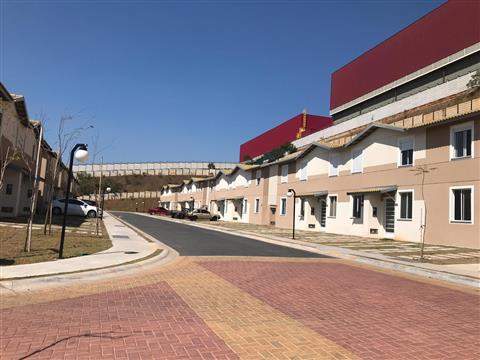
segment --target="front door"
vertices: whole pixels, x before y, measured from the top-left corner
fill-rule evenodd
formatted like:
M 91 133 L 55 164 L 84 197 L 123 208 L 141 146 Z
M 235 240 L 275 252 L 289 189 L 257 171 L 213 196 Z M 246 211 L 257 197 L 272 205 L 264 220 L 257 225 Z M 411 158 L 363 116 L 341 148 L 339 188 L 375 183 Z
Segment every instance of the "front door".
M 320 201 L 320 226 L 321 230 L 325 230 L 326 224 L 326 217 L 327 205 L 326 198 L 320 198 L 319 203 Z
M 385 201 L 385 218 L 384 222 L 385 232 L 385 236 L 389 238 L 393 238 L 394 237 L 395 227 L 395 203 L 394 199 L 390 198 L 386 198 Z

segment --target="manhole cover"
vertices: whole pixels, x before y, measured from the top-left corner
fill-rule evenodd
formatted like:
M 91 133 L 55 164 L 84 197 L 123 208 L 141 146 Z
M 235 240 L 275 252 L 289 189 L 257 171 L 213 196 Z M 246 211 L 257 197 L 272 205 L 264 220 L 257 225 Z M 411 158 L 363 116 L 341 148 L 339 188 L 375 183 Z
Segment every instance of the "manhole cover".
M 121 239 L 119 238 L 123 239 L 127 239 L 130 237 L 126 235 L 112 235 L 113 238 L 117 238 Z

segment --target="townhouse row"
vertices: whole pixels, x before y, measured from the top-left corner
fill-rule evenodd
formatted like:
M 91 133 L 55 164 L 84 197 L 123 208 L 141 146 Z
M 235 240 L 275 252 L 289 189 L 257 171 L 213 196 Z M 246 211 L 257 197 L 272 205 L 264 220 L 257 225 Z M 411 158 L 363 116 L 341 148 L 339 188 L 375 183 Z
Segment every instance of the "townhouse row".
M 162 189 L 160 203 L 168 209 L 189 209 L 203 207 L 220 216 L 222 220 L 291 228 L 294 220 L 297 229 L 416 242 L 421 242 L 423 236 L 428 244 L 452 245 L 479 249 L 480 160 L 480 93 L 474 94 L 462 94 L 441 104 L 430 104 L 417 109 L 414 116 L 391 116 L 363 127 L 309 144 L 270 163 L 256 165 L 240 164 L 229 172 L 222 172 L 211 178 L 195 178 L 178 185 L 168 185 Z
M 37 208 L 40 212 L 44 210 L 47 202 L 53 197 L 59 197 L 63 195 L 67 180 L 68 169 L 62 162 L 57 160 L 57 153 L 53 151 L 49 144 L 40 136 L 41 122 L 29 119 L 25 100 L 23 96 L 9 93 L 7 89 L 0 82 L 0 217 L 15 217 L 29 214 L 31 209 L 37 157 L 39 155 L 39 175 L 37 199 Z

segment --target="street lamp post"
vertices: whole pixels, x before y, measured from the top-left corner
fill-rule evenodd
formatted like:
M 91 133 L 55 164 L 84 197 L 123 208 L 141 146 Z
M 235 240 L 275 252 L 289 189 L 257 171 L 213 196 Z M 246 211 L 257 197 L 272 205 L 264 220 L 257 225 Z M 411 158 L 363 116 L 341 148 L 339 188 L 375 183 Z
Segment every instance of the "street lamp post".
M 70 156 L 69 166 L 65 196 L 65 200 L 64 207 L 62 227 L 60 243 L 59 254 L 59 259 L 63 259 L 63 252 L 65 237 L 65 232 L 67 215 L 71 183 L 73 174 L 72 175 L 73 162 L 74 158 L 80 162 L 85 162 L 88 158 L 88 152 L 86 144 L 76 144 L 71 151 Z
M 295 211 L 296 203 L 295 205 L 296 199 L 296 193 L 294 189 L 288 189 L 287 196 L 289 197 L 293 197 L 293 214 L 292 233 L 292 239 L 295 239 Z
M 101 209 L 102 219 L 103 217 L 104 208 L 105 192 L 108 194 L 111 192 L 111 188 L 110 187 L 106 187 L 105 191 L 102 191 Z

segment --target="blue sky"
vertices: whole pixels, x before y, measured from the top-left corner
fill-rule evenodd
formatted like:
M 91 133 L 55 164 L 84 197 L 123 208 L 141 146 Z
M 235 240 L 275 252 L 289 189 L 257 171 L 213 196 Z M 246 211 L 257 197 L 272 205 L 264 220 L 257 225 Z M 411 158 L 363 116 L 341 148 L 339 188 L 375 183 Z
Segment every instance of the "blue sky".
M 34 118 L 42 115 L 47 118 L 47 138 L 53 145 L 58 120 L 63 113 L 76 116 L 76 125 L 93 124 L 95 128 L 84 133 L 79 140 L 91 143 L 95 134 L 100 133 L 104 160 L 114 162 L 201 160 L 236 161 L 241 143 L 306 109 L 312 114 L 327 115 L 329 107 L 330 73 L 442 3 L 438 1 L 328 1 L 96 1 L 2 1 L 0 7 L 1 14 L 0 79 L 10 91 L 25 95 L 30 116 Z

